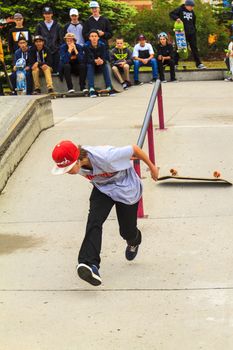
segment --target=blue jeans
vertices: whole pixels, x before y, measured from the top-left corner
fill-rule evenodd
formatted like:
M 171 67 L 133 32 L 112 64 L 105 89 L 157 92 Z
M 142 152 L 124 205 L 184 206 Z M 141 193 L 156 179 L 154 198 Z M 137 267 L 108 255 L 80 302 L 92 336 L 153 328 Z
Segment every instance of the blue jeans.
M 90 88 L 94 88 L 94 79 L 95 73 L 102 73 L 104 77 L 106 88 L 108 87 L 112 87 L 110 76 L 107 64 L 104 64 L 100 66 L 98 66 L 91 64 L 87 64 L 87 77 L 89 90 Z
M 146 65 L 141 62 L 142 61 L 134 60 L 134 80 L 137 81 L 139 80 L 139 68 L 142 66 L 147 66 L 152 67 L 152 74 L 155 79 L 158 77 L 158 69 L 157 60 L 154 58 L 152 58 Z

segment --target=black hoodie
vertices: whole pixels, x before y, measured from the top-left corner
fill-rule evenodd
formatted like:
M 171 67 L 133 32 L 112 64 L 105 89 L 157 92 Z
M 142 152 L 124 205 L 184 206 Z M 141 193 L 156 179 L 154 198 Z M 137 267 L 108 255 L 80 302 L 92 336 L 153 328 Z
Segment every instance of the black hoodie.
M 63 42 L 62 28 L 61 27 L 56 21 L 53 21 L 53 23 L 49 31 L 44 21 L 41 21 L 37 26 L 35 35 L 40 35 L 45 39 L 45 43 L 46 45 L 50 50 L 52 54 L 53 54 L 59 51 L 60 46 Z
M 184 4 L 169 13 L 170 18 L 176 21 L 178 18 L 181 19 L 184 24 L 185 32 L 185 33 L 189 35 L 191 34 L 195 34 L 196 30 L 196 18 L 195 14 L 193 10 L 191 11 L 187 10 Z

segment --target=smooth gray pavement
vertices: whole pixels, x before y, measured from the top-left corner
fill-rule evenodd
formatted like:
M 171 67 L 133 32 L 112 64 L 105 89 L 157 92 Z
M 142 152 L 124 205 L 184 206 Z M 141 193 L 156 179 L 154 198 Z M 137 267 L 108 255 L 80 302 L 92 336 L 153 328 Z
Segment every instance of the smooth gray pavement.
M 144 208 L 148 218 L 139 220 L 139 227 L 143 233 L 143 240 L 138 256 L 134 262 L 128 263 L 124 258 L 125 242 L 120 238 L 114 209 L 104 227 L 101 272 L 104 284 L 100 287 L 91 287 L 77 277 L 75 269 L 77 254 L 84 234 L 91 185 L 84 179 L 78 176 L 62 176 L 54 177 L 49 173 L 52 166 L 51 153 L 54 144 L 62 139 L 71 139 L 81 144 L 103 144 L 124 145 L 136 142 L 152 89 L 151 85 L 138 86 L 116 96 L 96 99 L 78 98 L 52 100 L 56 126 L 42 133 L 36 141 L 9 181 L 0 198 L 0 350 L 103 350 L 107 349 L 140 350 L 231 350 L 233 342 L 233 242 L 232 238 L 233 216 L 233 188 L 219 185 L 156 183 L 151 180 L 146 167 L 142 166 L 144 189 Z M 184 82 L 163 85 L 164 105 L 167 131 L 156 131 L 156 160 L 161 169 L 161 175 L 167 174 L 170 168 L 176 168 L 181 175 L 211 176 L 214 170 L 219 170 L 224 178 L 233 181 L 233 122 L 232 105 L 233 85 L 222 82 Z M 154 111 L 154 126 L 159 125 Z

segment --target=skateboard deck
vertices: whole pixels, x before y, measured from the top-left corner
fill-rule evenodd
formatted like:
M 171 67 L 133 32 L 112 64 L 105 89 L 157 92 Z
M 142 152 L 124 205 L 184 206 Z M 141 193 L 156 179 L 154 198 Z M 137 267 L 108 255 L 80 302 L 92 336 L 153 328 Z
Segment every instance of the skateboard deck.
M 184 29 L 184 25 L 183 22 L 175 22 L 174 27 L 175 37 L 177 49 L 178 55 L 179 53 L 180 58 L 185 59 L 189 58 L 188 57 L 188 50 L 186 38 Z
M 222 178 L 221 179 L 221 174 L 217 171 L 216 170 L 213 174 L 213 177 L 197 177 L 183 176 L 179 176 L 177 171 L 175 169 L 171 169 L 170 171 L 170 175 L 164 176 L 158 178 L 158 181 L 162 181 L 170 179 L 174 180 L 187 181 L 207 182 L 222 183 L 229 185 L 232 185 L 232 183 Z
M 55 92 L 51 94 L 50 95 L 54 98 L 69 98 L 80 97 L 84 97 L 89 95 L 87 91 L 87 93 L 85 93 L 81 91 L 77 92 L 70 93 L 66 92 Z
M 18 95 L 26 95 L 26 90 L 27 86 L 26 85 L 26 69 L 25 71 L 26 61 L 22 58 L 21 58 L 16 61 L 16 90 Z
M 98 96 L 100 97 L 109 96 L 109 90 L 105 89 L 97 89 L 95 90 Z

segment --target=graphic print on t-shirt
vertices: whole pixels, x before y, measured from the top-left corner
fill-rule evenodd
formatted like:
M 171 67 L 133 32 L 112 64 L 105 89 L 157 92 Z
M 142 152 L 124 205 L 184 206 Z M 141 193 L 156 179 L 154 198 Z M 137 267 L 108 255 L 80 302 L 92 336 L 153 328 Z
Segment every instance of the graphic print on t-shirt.
M 27 31 L 17 31 L 19 32 L 14 32 L 12 33 L 13 37 L 13 40 L 16 42 L 18 42 L 19 39 L 25 39 L 27 42 L 29 39 L 29 32 Z

